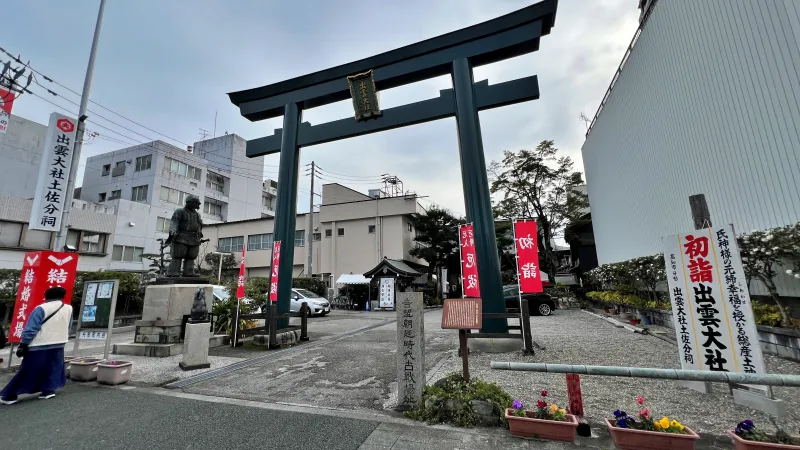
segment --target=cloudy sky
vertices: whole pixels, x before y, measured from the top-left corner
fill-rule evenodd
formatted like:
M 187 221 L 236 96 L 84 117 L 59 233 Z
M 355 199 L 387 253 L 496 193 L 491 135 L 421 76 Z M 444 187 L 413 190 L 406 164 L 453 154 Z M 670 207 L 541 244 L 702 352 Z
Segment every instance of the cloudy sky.
M 183 147 L 200 139 L 199 129 L 213 131 L 216 113 L 216 135 L 230 132 L 252 140 L 280 127 L 280 119 L 252 123 L 241 117 L 225 93 L 272 83 L 370 56 L 494 18 L 536 2 L 529 0 L 419 0 L 358 2 L 338 0 L 112 0 L 107 2 L 90 99 L 108 109 L 91 104 L 89 130 L 101 133 L 85 148 L 81 159 L 141 142 L 158 139 Z M 543 38 L 538 52 L 476 69 L 475 79 L 497 83 L 537 74 L 542 99 L 480 113 L 487 164 L 502 157 L 502 151 L 531 147 L 549 138 L 582 169 L 580 151 L 585 131 L 580 112 L 592 118 L 638 24 L 637 0 L 561 0 L 553 33 Z M 315 162 L 327 172 L 327 181 L 339 181 L 362 192 L 378 186 L 372 177 L 387 173 L 400 177 L 406 189 L 427 197 L 422 205 L 438 204 L 464 214 L 455 121 L 449 119 L 303 149 L 300 164 Z M 75 92 L 81 92 L 99 0 L 64 1 L 50 0 L 4 0 L 4 30 L 0 46 L 30 63 L 32 67 Z M 380 93 L 382 109 L 437 96 L 439 90 L 452 87 L 446 76 Z M 45 124 L 56 107 L 35 96 L 25 95 L 14 106 L 14 114 Z M 304 112 L 303 120 L 315 124 L 352 116 L 352 103 L 346 101 Z M 60 94 L 56 98 L 35 84 L 32 91 L 76 114 L 80 96 L 39 77 L 40 84 Z M 298 210 L 308 210 L 309 177 L 302 177 Z M 278 154 L 266 158 L 265 177 L 277 178 Z

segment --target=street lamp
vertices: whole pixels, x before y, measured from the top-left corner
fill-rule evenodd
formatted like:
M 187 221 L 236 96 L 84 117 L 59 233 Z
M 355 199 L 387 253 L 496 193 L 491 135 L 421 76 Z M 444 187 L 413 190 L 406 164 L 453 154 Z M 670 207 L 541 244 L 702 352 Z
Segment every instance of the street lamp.
M 218 285 L 221 284 L 221 271 L 222 267 L 223 259 L 225 255 L 232 255 L 232 253 L 226 252 L 211 252 L 211 254 L 219 255 L 220 256 L 218 272 Z

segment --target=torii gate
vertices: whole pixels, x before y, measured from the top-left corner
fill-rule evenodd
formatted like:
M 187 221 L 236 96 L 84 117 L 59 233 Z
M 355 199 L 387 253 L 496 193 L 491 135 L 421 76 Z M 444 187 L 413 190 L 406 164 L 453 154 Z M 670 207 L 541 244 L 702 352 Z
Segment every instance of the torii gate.
M 278 311 L 285 314 L 289 309 L 294 254 L 293 250 L 296 216 L 299 148 L 454 116 L 456 118 L 467 221 L 474 224 L 483 313 L 505 313 L 500 267 L 478 111 L 538 99 L 540 94 L 536 75 L 491 86 L 487 81 L 473 82 L 473 67 L 489 64 L 538 50 L 540 37 L 549 34 L 554 24 L 558 0 L 545 0 L 528 7 L 479 24 L 357 61 L 269 85 L 228 94 L 232 103 L 239 107 L 242 116 L 254 122 L 283 115 L 283 128 L 275 130 L 274 135 L 247 141 L 246 153 L 249 158 L 280 152 L 280 158 L 274 239 L 286 244 L 288 250 L 280 254 L 278 277 Z M 440 97 L 379 111 L 376 91 L 400 86 L 447 74 L 451 75 L 454 88 L 440 91 Z M 351 88 L 359 82 L 355 94 L 356 120 L 349 118 L 314 126 L 307 122 L 300 123 L 302 110 L 316 107 L 351 98 Z M 508 331 L 507 322 L 501 318 L 483 321 L 483 332 L 504 333 Z

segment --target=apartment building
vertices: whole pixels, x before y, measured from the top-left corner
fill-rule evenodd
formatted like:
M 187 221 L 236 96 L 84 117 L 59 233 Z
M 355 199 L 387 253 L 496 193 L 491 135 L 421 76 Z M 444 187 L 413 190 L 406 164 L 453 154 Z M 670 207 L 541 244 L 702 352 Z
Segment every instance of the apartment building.
M 333 287 L 342 274 L 362 274 L 376 266 L 384 257 L 407 261 L 413 264 L 425 265 L 424 261 L 411 257 L 408 252 L 416 245 L 414 241 L 415 232 L 412 217 L 425 213 L 415 195 L 391 197 L 382 197 L 376 192 L 371 197 L 339 184 L 325 184 L 322 188 L 322 201 L 319 211 L 313 214 L 313 225 L 309 214 L 298 214 L 296 221 L 296 231 L 294 240 L 291 244 L 294 251 L 294 276 L 307 276 L 311 273 Z M 239 261 L 243 245 L 247 247 L 246 265 L 248 276 L 268 276 L 271 264 L 273 241 L 274 220 L 270 218 L 213 224 L 206 227 L 205 235 L 211 239 L 208 251 L 231 252 Z M 312 226 L 312 270 L 308 266 L 308 227 Z
M 0 195 L 30 199 L 34 196 L 39 172 L 47 126 L 12 114 L 5 134 L 0 134 L 0 158 L 2 162 L 0 166 Z

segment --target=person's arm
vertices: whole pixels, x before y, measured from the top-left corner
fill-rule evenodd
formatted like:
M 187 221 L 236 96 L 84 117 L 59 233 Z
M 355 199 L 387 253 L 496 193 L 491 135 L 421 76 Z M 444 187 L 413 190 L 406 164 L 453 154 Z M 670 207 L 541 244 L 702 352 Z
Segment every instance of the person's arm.
M 23 331 L 21 340 L 21 344 L 28 346 L 38 333 L 40 330 L 45 317 L 43 308 L 37 307 L 30 315 L 27 323 Z

